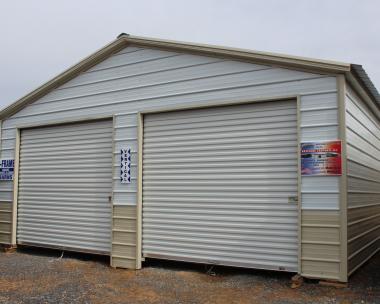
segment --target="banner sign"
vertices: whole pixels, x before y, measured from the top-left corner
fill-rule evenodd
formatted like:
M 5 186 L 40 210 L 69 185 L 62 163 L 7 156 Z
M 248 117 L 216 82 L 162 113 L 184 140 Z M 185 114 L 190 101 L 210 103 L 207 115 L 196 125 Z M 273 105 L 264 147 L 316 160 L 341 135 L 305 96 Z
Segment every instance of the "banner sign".
M 309 142 L 301 143 L 301 176 L 334 176 L 342 174 L 341 142 L 342 141 L 337 140 L 335 141 L 331 141 Z
M 130 148 L 128 149 L 121 149 L 121 160 L 120 179 L 121 183 L 124 183 L 129 184 L 131 181 L 131 150 Z
M 3 159 L 2 161 L 1 159 L 0 176 L 0 180 L 13 180 L 14 172 L 14 159 Z

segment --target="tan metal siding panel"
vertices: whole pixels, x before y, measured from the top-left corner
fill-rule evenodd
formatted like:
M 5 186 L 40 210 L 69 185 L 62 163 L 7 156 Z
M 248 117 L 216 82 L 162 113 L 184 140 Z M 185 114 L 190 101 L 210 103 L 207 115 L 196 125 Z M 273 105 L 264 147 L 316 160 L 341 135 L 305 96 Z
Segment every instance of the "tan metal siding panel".
M 0 202 L 0 244 L 10 244 L 11 242 L 11 235 L 12 227 L 11 229 L 12 215 L 12 204 L 8 202 Z
M 316 261 L 302 261 L 302 267 L 303 271 L 302 275 L 306 277 L 311 278 L 328 279 L 339 280 L 340 267 L 339 263 L 334 262 Z
M 116 268 L 120 268 L 133 269 L 136 267 L 136 263 L 135 259 L 127 259 L 123 257 L 114 256 L 112 259 L 112 263 L 111 266 Z
M 79 251 L 110 252 L 111 222 L 111 206 L 108 198 L 111 194 L 112 184 L 112 120 L 99 121 L 21 130 L 20 163 L 18 202 L 18 215 L 17 238 L 18 244 L 33 244 L 41 246 L 51 246 L 75 249 Z
M 112 242 L 111 265 L 114 267 L 127 268 L 136 269 L 136 206 L 113 206 L 113 227 Z
M 306 244 L 308 243 L 304 244 L 302 248 L 302 252 L 304 259 L 317 260 L 322 258 L 328 260 L 332 260 L 339 261 L 340 257 L 340 253 L 339 246 L 335 245 L 317 244 Z
M 340 216 L 339 211 L 325 210 L 302 210 L 302 229 L 301 233 L 302 237 L 301 243 L 302 245 L 301 252 L 302 270 L 301 274 L 306 277 L 331 279 L 338 280 L 339 278 L 341 261 L 340 256 L 341 245 L 340 240 Z
M 309 210 L 304 210 L 302 213 L 302 217 L 304 224 L 319 226 L 323 225 L 338 226 L 339 226 L 339 211 L 319 210 L 307 211 Z
M 359 97 L 355 93 L 349 86 L 346 93 L 347 123 L 348 193 L 348 269 L 350 274 L 354 272 L 358 267 L 379 250 L 380 228 L 380 123 Z
M 302 240 L 305 241 L 320 243 L 338 243 L 339 241 L 339 227 L 329 228 L 331 227 L 317 227 L 319 228 L 313 227 L 303 227 L 302 232 Z
M 297 196 L 297 138 L 296 101 L 277 101 L 273 102 L 154 114 L 149 114 L 144 117 L 143 162 L 143 254 L 147 256 L 157 256 L 232 265 L 297 271 L 297 205 L 288 203 L 288 196 Z

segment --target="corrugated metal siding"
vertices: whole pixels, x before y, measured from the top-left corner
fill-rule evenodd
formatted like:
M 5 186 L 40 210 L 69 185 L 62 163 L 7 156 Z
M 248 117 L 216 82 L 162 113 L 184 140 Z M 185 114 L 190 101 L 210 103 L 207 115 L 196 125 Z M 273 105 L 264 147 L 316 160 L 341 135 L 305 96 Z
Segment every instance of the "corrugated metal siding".
M 348 174 L 348 260 L 349 273 L 353 272 L 366 260 L 379 250 L 380 240 L 380 128 L 380 124 L 376 117 L 349 86 L 346 93 L 347 154 L 348 160 L 347 168 Z
M 229 265 L 297 271 L 298 235 L 297 231 L 298 221 L 297 205 L 288 202 L 288 198 L 297 196 L 297 109 L 295 101 L 283 101 L 164 113 L 144 115 L 143 167 L 143 256 L 157 256 L 172 259 L 180 259 Z
M 109 198 L 112 192 L 112 120 L 99 121 L 21 130 L 21 136 L 18 205 L 17 244 L 32 244 L 44 246 L 54 246 L 75 249 L 79 251 L 89 251 L 109 253 L 111 245 L 111 206 Z

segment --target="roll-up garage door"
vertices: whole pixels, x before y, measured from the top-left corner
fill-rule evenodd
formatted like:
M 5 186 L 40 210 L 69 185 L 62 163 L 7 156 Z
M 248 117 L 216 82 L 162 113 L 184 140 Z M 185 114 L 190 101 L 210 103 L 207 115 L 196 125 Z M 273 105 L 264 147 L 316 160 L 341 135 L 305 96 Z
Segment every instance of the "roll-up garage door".
M 297 191 L 297 114 L 295 101 L 269 102 L 152 114 L 144 115 L 143 166 L 143 256 L 148 257 L 257 268 L 297 271 L 298 251 L 298 214 L 296 201 Z
M 111 204 L 109 199 L 112 189 L 112 120 L 107 120 L 100 121 L 27 129 L 21 130 L 20 163 L 19 176 L 18 209 L 17 242 L 23 244 L 50 247 L 66 248 L 77 251 L 109 254 L 111 245 Z

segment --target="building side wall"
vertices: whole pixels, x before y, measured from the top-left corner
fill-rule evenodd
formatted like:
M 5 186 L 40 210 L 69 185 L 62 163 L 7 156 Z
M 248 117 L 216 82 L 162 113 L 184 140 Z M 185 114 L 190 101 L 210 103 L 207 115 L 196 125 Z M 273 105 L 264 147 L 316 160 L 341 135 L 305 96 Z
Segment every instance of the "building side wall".
M 114 223 L 112 265 L 130 267 L 133 263 L 131 257 L 135 240 L 130 233 L 116 230 L 125 230 L 132 225 L 137 201 L 138 112 L 142 111 L 182 105 L 195 106 L 225 102 L 234 103 L 245 100 L 256 100 L 298 95 L 300 103 L 299 121 L 300 141 L 333 140 L 338 139 L 337 88 L 336 77 L 224 59 L 129 46 L 36 101 L 4 121 L 2 127 L 1 158 L 14 158 L 16 146 L 16 127 L 88 119 L 107 116 L 114 116 L 114 164 L 113 189 Z M 329 212 L 333 214 L 339 211 L 339 177 L 308 177 L 302 179 L 300 186 L 302 211 L 318 216 L 320 212 Z M 323 236 L 325 229 L 322 223 L 315 223 L 306 216 L 302 221 L 302 238 L 300 250 L 300 257 L 306 274 L 318 277 L 324 273 L 320 271 L 327 258 L 322 251 L 320 256 L 310 255 L 310 243 L 316 234 L 320 234 L 322 240 L 312 244 L 324 246 L 329 245 L 339 247 L 339 243 L 330 244 Z M 132 183 L 122 185 L 119 180 L 120 149 L 130 147 L 132 151 Z M 11 204 L 13 199 L 13 182 L 1 182 L 0 202 Z M 336 279 L 340 265 L 338 260 L 328 261 L 335 264 L 328 276 Z M 120 213 L 128 213 L 127 218 L 117 218 Z M 118 244 L 131 242 L 130 246 Z M 120 256 L 126 257 L 123 261 Z
M 377 252 L 380 247 L 380 123 L 373 113 L 351 88 L 347 85 L 346 94 L 346 99 L 347 151 L 348 207 L 347 211 L 348 221 L 348 271 L 350 275 L 362 264 Z

